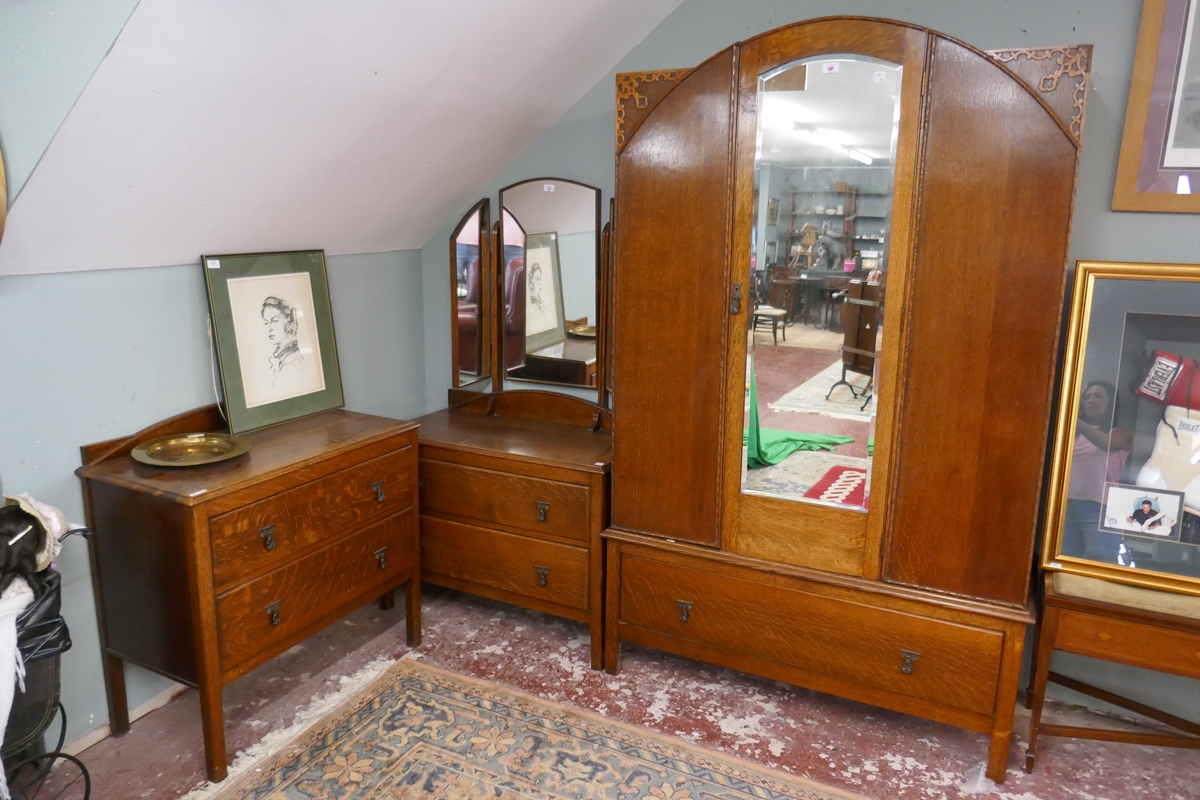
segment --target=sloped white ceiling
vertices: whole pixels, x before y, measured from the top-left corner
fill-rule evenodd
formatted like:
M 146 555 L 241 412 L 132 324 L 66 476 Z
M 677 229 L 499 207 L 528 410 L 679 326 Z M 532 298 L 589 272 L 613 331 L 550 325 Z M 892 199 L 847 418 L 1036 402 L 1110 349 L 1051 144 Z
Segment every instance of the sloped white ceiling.
M 46 151 L 10 212 L 0 252 L 0 275 L 193 263 L 204 254 L 321 248 L 332 254 L 420 248 L 439 227 L 601 78 L 681 0 L 353 0 L 143 0 Z

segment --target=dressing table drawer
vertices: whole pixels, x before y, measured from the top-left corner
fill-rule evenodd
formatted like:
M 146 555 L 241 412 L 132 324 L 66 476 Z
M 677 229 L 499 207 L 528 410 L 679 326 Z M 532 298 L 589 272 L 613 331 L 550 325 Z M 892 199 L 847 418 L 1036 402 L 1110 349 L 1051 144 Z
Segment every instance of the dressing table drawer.
M 406 445 L 400 449 L 325 476 L 210 519 L 214 585 L 222 588 L 269 566 L 287 561 L 294 553 L 323 539 L 333 538 L 370 522 L 411 507 L 414 499 L 412 490 L 416 448 Z
M 621 561 L 619 622 L 717 648 L 926 701 L 984 715 L 993 713 L 1004 637 L 1001 633 L 808 591 L 777 582 L 768 583 L 674 563 L 625 554 Z
M 421 517 L 422 569 L 431 583 L 442 583 L 439 578 L 476 584 L 496 590 L 582 611 L 588 608 L 589 552 L 584 548 L 491 530 L 430 517 Z
M 420 462 L 420 502 L 423 513 L 521 529 L 529 532 L 588 541 L 589 488 L 583 485 L 423 458 Z
M 346 600 L 377 586 L 381 590 L 392 585 L 415 565 L 418 555 L 413 531 L 417 518 L 410 508 L 332 543 L 217 597 L 216 606 L 219 652 L 223 669 L 229 670 L 316 622 Z

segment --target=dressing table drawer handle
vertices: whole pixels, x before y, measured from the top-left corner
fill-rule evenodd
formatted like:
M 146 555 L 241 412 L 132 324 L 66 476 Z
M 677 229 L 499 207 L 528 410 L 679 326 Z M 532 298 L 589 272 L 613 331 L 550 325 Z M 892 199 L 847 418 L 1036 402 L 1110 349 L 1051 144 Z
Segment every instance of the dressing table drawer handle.
M 548 585 L 548 579 L 549 567 L 541 566 L 535 566 L 534 568 L 536 572 L 539 586 L 544 587 Z
M 547 519 L 548 510 L 550 506 L 549 502 L 538 501 L 534 501 L 537 509 L 537 521 L 541 522 L 545 522 Z
M 385 502 L 386 498 L 383 486 L 384 486 L 384 481 L 380 480 L 371 484 L 370 487 L 374 492 L 376 497 L 377 502 L 381 503 Z
M 921 654 L 915 651 L 900 649 L 899 651 L 903 660 L 901 667 L 901 672 L 905 674 L 911 674 L 913 670 L 914 664 Z
M 386 554 L 387 548 L 386 546 L 374 552 L 374 556 L 380 569 L 386 569 Z
M 260 529 L 259 534 L 260 538 L 263 542 L 265 548 L 268 552 L 276 548 L 277 543 L 273 535 L 276 525 L 272 524 Z
M 675 600 L 679 609 L 679 616 L 680 622 L 687 623 L 689 620 L 689 615 L 690 611 L 693 606 L 693 602 L 681 600 Z
M 280 611 L 281 601 L 275 601 L 266 607 L 266 611 L 269 617 L 272 626 L 277 626 L 281 623 Z

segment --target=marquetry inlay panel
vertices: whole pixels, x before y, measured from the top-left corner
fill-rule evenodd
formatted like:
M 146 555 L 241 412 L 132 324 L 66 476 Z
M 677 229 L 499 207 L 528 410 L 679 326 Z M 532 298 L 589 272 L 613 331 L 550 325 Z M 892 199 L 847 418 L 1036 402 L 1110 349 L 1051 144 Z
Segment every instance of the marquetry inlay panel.
M 1085 116 L 1088 78 L 1092 59 L 1093 45 L 1075 45 L 1054 47 L 989 51 L 988 55 L 996 61 L 1003 64 L 1036 91 L 1068 128 L 1078 142 L 1082 139 Z
M 616 126 L 615 137 L 616 149 L 620 150 L 624 144 L 628 135 L 633 132 L 656 104 L 675 84 L 692 71 L 691 69 L 627 73 L 619 73 L 616 77 Z

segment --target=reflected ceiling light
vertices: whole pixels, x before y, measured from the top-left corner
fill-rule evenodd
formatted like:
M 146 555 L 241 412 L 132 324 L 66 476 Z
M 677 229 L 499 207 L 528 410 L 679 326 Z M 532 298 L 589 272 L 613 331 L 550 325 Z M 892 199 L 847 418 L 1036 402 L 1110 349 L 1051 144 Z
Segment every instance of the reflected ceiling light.
M 1181 175 L 1178 179 L 1177 186 L 1177 194 L 1191 194 L 1191 188 L 1189 176 L 1185 175 Z
M 848 148 L 828 133 L 817 131 L 809 125 L 797 122 L 793 124 L 796 132 L 813 143 L 838 153 L 844 154 L 855 160 L 868 165 L 873 162 L 873 158 L 860 151 Z
M 869 156 L 857 150 L 849 150 L 847 153 L 850 157 L 866 165 L 869 165 L 873 163 L 873 159 Z

